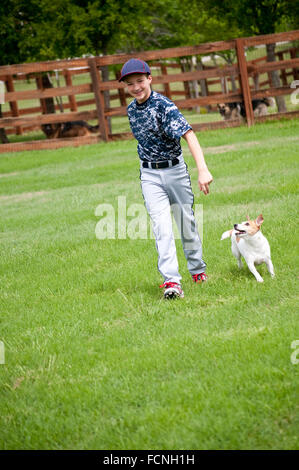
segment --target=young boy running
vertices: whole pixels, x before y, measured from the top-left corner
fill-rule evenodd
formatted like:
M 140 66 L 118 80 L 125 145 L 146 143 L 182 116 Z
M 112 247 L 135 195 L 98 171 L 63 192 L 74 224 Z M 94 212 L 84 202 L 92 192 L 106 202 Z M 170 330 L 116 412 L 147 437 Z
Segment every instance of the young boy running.
M 138 142 L 138 151 L 141 167 L 140 172 L 141 186 L 145 204 L 151 220 L 158 253 L 158 268 L 165 281 L 160 287 L 164 287 L 164 298 L 184 297 L 178 266 L 174 237 L 172 228 L 171 209 L 179 229 L 188 268 L 195 282 L 200 283 L 207 279 L 205 272 L 206 265 L 202 258 L 202 244 L 196 228 L 194 214 L 192 209 L 194 200 L 188 170 L 183 158 L 180 142 L 181 136 L 187 141 L 189 148 L 197 166 L 199 188 L 206 196 L 209 192 L 209 185 L 213 179 L 206 165 L 202 150 L 195 134 L 189 124 L 172 101 L 151 89 L 152 79 L 150 68 L 147 63 L 139 59 L 129 59 L 122 68 L 120 80 L 125 82 L 130 95 L 135 98 L 130 104 L 127 109 L 130 126 L 134 136 Z

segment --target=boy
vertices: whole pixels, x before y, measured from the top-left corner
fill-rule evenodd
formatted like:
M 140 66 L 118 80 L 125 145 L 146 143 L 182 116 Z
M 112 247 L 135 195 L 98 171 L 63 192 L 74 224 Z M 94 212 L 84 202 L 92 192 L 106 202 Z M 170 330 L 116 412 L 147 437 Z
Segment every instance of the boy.
M 189 271 L 194 281 L 199 283 L 205 281 L 207 277 L 205 271 L 206 265 L 202 258 L 202 244 L 195 226 L 195 221 L 192 208 L 194 199 L 191 187 L 190 178 L 183 157 L 180 142 L 181 136 L 186 140 L 198 168 L 198 183 L 200 189 L 206 196 L 209 192 L 209 185 L 213 179 L 208 169 L 198 140 L 191 127 L 172 101 L 151 89 L 152 79 L 150 68 L 147 63 L 139 59 L 131 59 L 124 64 L 119 81 L 125 81 L 129 94 L 135 98 L 130 104 L 127 109 L 130 126 L 134 136 L 138 142 L 138 151 L 141 167 L 140 172 L 141 186 L 145 204 L 151 220 L 158 253 L 158 268 L 165 281 L 160 287 L 164 287 L 164 298 L 184 297 L 178 266 L 175 243 L 172 229 L 171 208 L 180 231 L 184 251 Z

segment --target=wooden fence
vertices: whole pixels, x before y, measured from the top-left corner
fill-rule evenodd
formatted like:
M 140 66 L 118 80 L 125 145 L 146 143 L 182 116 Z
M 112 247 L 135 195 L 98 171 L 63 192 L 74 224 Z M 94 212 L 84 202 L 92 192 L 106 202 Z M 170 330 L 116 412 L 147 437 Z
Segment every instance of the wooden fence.
M 123 63 L 133 57 L 141 58 L 149 62 L 151 67 L 159 74 L 154 76 L 153 87 L 160 86 L 159 91 L 173 100 L 180 109 L 193 109 L 199 107 L 214 107 L 219 103 L 244 102 L 247 125 L 252 126 L 256 120 L 299 117 L 299 109 L 289 112 L 272 114 L 256 118 L 253 113 L 252 99 L 281 96 L 291 94 L 294 90 L 290 85 L 290 81 L 299 79 L 299 60 L 295 46 L 276 53 L 276 60 L 268 63 L 265 56 L 248 62 L 246 58 L 246 48 L 262 45 L 299 40 L 299 30 L 289 32 L 209 43 L 193 46 L 130 54 L 123 54 L 76 59 L 22 64 L 0 67 L 0 79 L 6 84 L 5 102 L 9 104 L 9 110 L 3 111 L 0 121 L 0 129 L 4 129 L 8 135 L 15 133 L 21 135 L 44 124 L 54 124 L 82 120 L 97 120 L 99 127 L 99 135 L 62 139 L 50 139 L 0 144 L 0 152 L 34 149 L 56 148 L 64 146 L 74 146 L 101 141 L 106 141 L 132 137 L 130 132 L 111 132 L 109 122 L 114 117 L 125 116 L 129 95 L 125 92 L 124 84 L 118 82 L 119 71 Z M 206 66 L 198 60 L 194 66 L 191 59 L 223 52 L 230 50 L 236 53 L 236 63 L 219 66 Z M 216 129 L 241 125 L 239 120 L 229 121 L 201 122 L 191 124 L 194 130 Z M 64 80 L 64 84 L 49 88 L 44 88 L 41 78 L 43 73 L 53 74 L 58 71 Z M 36 89 L 24 91 L 14 91 L 17 80 L 25 78 L 36 81 Z M 103 71 L 106 66 L 115 67 L 115 80 L 103 80 Z M 83 73 L 89 77 L 89 83 L 74 85 L 72 80 L 74 76 Z M 271 72 L 279 70 L 281 86 L 274 87 L 271 80 Z M 47 114 L 45 103 L 48 98 L 58 100 L 54 107 L 54 112 Z M 21 107 L 20 102 L 26 100 L 39 100 L 39 106 Z M 268 73 L 268 80 L 256 84 L 256 78 Z M 222 89 L 217 91 L 213 90 L 215 83 L 222 85 Z M 92 94 L 88 99 L 77 99 L 83 94 Z M 171 84 L 182 84 L 181 89 L 171 88 Z M 234 90 L 229 88 L 233 80 L 237 83 Z M 67 97 L 67 103 L 58 102 L 62 97 Z M 119 106 L 112 106 L 115 100 L 119 100 Z M 78 110 L 83 107 L 89 106 L 88 110 Z M 109 97 L 107 106 L 107 92 Z

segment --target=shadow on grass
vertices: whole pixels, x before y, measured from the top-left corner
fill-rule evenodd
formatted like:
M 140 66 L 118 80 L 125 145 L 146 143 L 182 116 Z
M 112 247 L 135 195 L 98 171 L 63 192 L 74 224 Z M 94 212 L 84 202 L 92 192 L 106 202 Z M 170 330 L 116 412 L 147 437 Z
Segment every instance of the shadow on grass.
M 251 279 L 256 282 L 254 275 L 251 272 L 245 262 L 244 260 L 243 263 L 243 268 L 241 268 L 241 269 L 236 266 L 231 266 L 229 270 L 229 272 L 232 278 L 243 280 L 241 279 L 246 279 L 250 280 Z M 268 275 L 270 279 L 270 275 L 265 265 L 258 265 L 260 266 L 256 266 L 257 270 L 262 277 L 264 279 Z

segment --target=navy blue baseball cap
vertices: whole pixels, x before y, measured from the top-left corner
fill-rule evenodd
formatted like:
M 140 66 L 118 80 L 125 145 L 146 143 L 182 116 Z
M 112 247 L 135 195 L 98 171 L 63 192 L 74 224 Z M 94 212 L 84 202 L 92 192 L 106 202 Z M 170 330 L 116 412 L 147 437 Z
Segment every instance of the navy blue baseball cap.
M 124 78 L 129 75 L 138 73 L 143 74 L 151 74 L 150 68 L 149 68 L 148 64 L 140 59 L 137 59 L 133 58 L 126 62 L 123 66 L 121 72 L 121 76 L 119 80 L 119 82 L 123 81 Z

